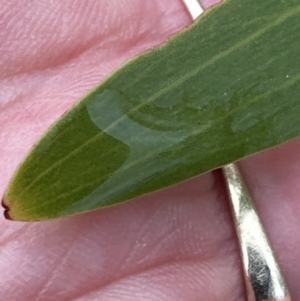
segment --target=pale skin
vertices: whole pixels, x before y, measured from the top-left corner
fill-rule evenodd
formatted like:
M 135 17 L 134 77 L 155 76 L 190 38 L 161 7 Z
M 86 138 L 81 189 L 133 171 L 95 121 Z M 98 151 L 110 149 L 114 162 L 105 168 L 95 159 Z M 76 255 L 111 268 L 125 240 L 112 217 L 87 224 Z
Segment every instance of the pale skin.
M 67 218 L 44 222 L 26 223 L 8 221 L 0 217 L 0 276 L 1 298 L 11 301 L 76 301 L 194 301 L 198 300 L 221 301 L 246 301 L 239 250 L 221 174 L 217 170 L 167 189 L 115 207 Z M 2 0 L 0 6 L 0 192 L 2 194 L 15 168 L 37 138 L 67 109 L 90 89 L 129 58 L 160 43 L 192 21 L 181 0 L 102 0 L 6 1 Z M 294 300 L 300 300 L 300 266 L 299 262 L 300 228 L 300 138 L 281 146 L 243 160 L 240 164 L 241 169 L 269 236 L 287 281 Z M 202 4 L 207 8 L 212 2 L 208 0 Z

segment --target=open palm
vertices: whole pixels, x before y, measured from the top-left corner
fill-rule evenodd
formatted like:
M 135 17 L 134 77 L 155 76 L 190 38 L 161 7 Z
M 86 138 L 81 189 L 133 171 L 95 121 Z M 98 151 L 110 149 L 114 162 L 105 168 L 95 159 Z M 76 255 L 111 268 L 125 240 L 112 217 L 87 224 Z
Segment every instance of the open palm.
M 239 251 L 221 174 L 217 170 L 164 190 L 115 207 L 67 218 L 44 222 L 32 223 L 10 222 L 1 217 L 0 246 L 0 300 L 15 301 L 53 300 L 72 301 L 185 301 L 208 300 L 213 301 L 246 300 Z M 167 38 L 191 22 L 181 0 L 98 0 L 8 1 L 0 0 L 0 195 L 4 191 L 9 179 L 17 165 L 33 143 L 60 115 L 97 83 L 132 56 L 161 43 Z M 299 261 L 300 227 L 300 140 L 296 139 L 286 144 L 244 160 L 240 166 L 271 240 L 294 300 L 300 300 L 300 265 Z M 212 1 L 204 3 L 207 7 Z

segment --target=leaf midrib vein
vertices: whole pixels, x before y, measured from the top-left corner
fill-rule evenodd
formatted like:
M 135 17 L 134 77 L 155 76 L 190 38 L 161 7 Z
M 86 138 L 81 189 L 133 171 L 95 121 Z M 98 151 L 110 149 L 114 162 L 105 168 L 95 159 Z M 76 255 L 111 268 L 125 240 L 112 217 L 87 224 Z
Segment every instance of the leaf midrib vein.
M 284 21 L 300 12 L 300 5 L 296 8 L 291 8 L 285 13 L 267 26 L 258 30 L 254 33 L 250 35 L 245 39 L 224 51 L 216 55 L 210 60 L 206 63 L 196 68 L 191 72 L 175 81 L 172 85 L 167 86 L 151 96 L 144 102 L 138 105 L 128 112 L 127 116 L 131 116 L 130 115 L 144 106 L 154 101 L 158 97 L 166 93 L 171 89 L 177 86 L 195 75 L 224 57 L 239 49 L 243 46 L 258 38 L 269 30 L 284 22 Z M 101 137 L 104 133 L 112 128 L 124 119 L 126 117 L 121 117 L 105 129 L 98 133 L 93 137 L 88 140 L 65 156 L 50 166 L 25 188 L 19 196 L 20 197 L 26 192 L 38 181 L 43 177 L 48 174 L 51 170 L 66 160 L 74 155 L 82 149 L 91 143 L 95 140 Z
M 300 80 L 300 73 L 287 80 L 283 85 L 279 86 L 279 88 L 268 91 L 253 98 L 249 101 L 244 103 L 240 106 L 232 110 L 227 114 L 215 120 L 215 122 L 206 126 L 202 126 L 201 128 L 194 131 L 189 135 L 184 138 L 189 138 L 195 136 L 205 133 L 205 131 L 212 127 L 216 126 L 220 123 L 224 122 L 224 120 L 236 113 L 238 113 L 249 106 L 261 100 L 259 99 L 268 97 L 274 93 L 278 92 L 294 84 Z M 147 156 L 141 157 L 137 160 L 131 162 L 131 164 L 125 165 L 121 168 L 125 171 L 137 165 L 137 164 L 141 164 L 145 161 L 151 159 L 155 155 L 161 151 L 166 149 L 162 148 L 157 150 L 153 152 L 148 153 Z M 55 199 L 50 200 L 46 203 L 50 203 L 58 199 L 63 195 L 71 195 L 76 191 L 90 185 L 91 183 L 90 181 L 89 184 L 83 185 L 73 190 L 68 193 L 63 193 L 59 196 L 55 197 Z M 35 206 L 35 208 L 42 207 L 46 204 L 44 203 L 39 206 Z M 118 147 L 113 148 L 118 150 Z

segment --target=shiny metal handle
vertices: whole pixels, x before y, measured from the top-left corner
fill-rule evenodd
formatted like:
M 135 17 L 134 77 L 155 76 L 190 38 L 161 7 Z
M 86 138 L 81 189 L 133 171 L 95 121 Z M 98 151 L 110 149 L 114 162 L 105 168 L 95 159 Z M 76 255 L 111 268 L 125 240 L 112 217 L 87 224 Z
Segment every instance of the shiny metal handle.
M 233 163 L 222 168 L 231 204 L 237 234 L 239 241 L 243 262 L 248 301 L 291 301 L 287 287 L 264 229 L 261 223 L 253 203 L 236 165 Z M 196 19 L 203 11 L 199 1 L 197 0 L 183 0 L 187 8 L 193 19 Z
M 249 301 L 262 301 L 266 300 L 275 301 L 286 301 L 290 300 L 288 290 L 264 229 L 261 223 L 253 203 L 236 165 L 230 164 L 223 167 L 223 172 L 227 186 L 237 233 L 239 239 L 243 261 L 248 298 Z

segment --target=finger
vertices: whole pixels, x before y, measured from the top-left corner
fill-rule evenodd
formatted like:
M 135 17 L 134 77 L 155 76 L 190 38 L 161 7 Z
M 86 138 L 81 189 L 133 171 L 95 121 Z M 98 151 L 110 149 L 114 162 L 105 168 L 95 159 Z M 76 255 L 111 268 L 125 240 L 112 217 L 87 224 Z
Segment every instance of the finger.
M 71 1 L 53 1 L 45 3 L 41 2 L 30 2 L 25 5 L 16 0 L 7 2 L 2 0 L 1 9 L 1 19 L 5 26 L 2 34 L 1 53 L 5 59 L 0 61 L 1 78 L 6 78 L 19 75 L 19 74 L 36 72 L 56 67 L 64 68 L 64 65 L 85 55 L 90 51 L 99 52 L 93 63 L 99 62 L 98 69 L 103 63 L 100 52 L 110 49 L 110 55 L 115 59 L 125 56 L 127 52 L 134 54 L 161 42 L 188 23 L 188 17 L 183 13 L 181 1 L 175 1 L 171 3 L 156 1 L 123 0 L 101 1 L 88 0 L 83 2 L 79 0 Z M 79 62 L 84 65 L 83 59 Z M 88 69 L 93 65 L 89 64 Z
M 210 173 L 164 191 L 159 192 L 119 206 L 79 216 L 43 223 L 32 223 L 2 239 L 1 247 L 6 249 L 1 255 L 2 260 L 0 269 L 3 276 L 0 283 L 3 292 L 13 300 L 18 300 L 20 293 L 25 300 L 161 300 L 193 300 L 197 299 L 222 301 L 229 300 L 243 300 L 244 291 L 238 251 L 235 235 L 231 225 L 228 204 L 224 199 L 224 192 L 220 182 L 220 174 L 214 175 Z

